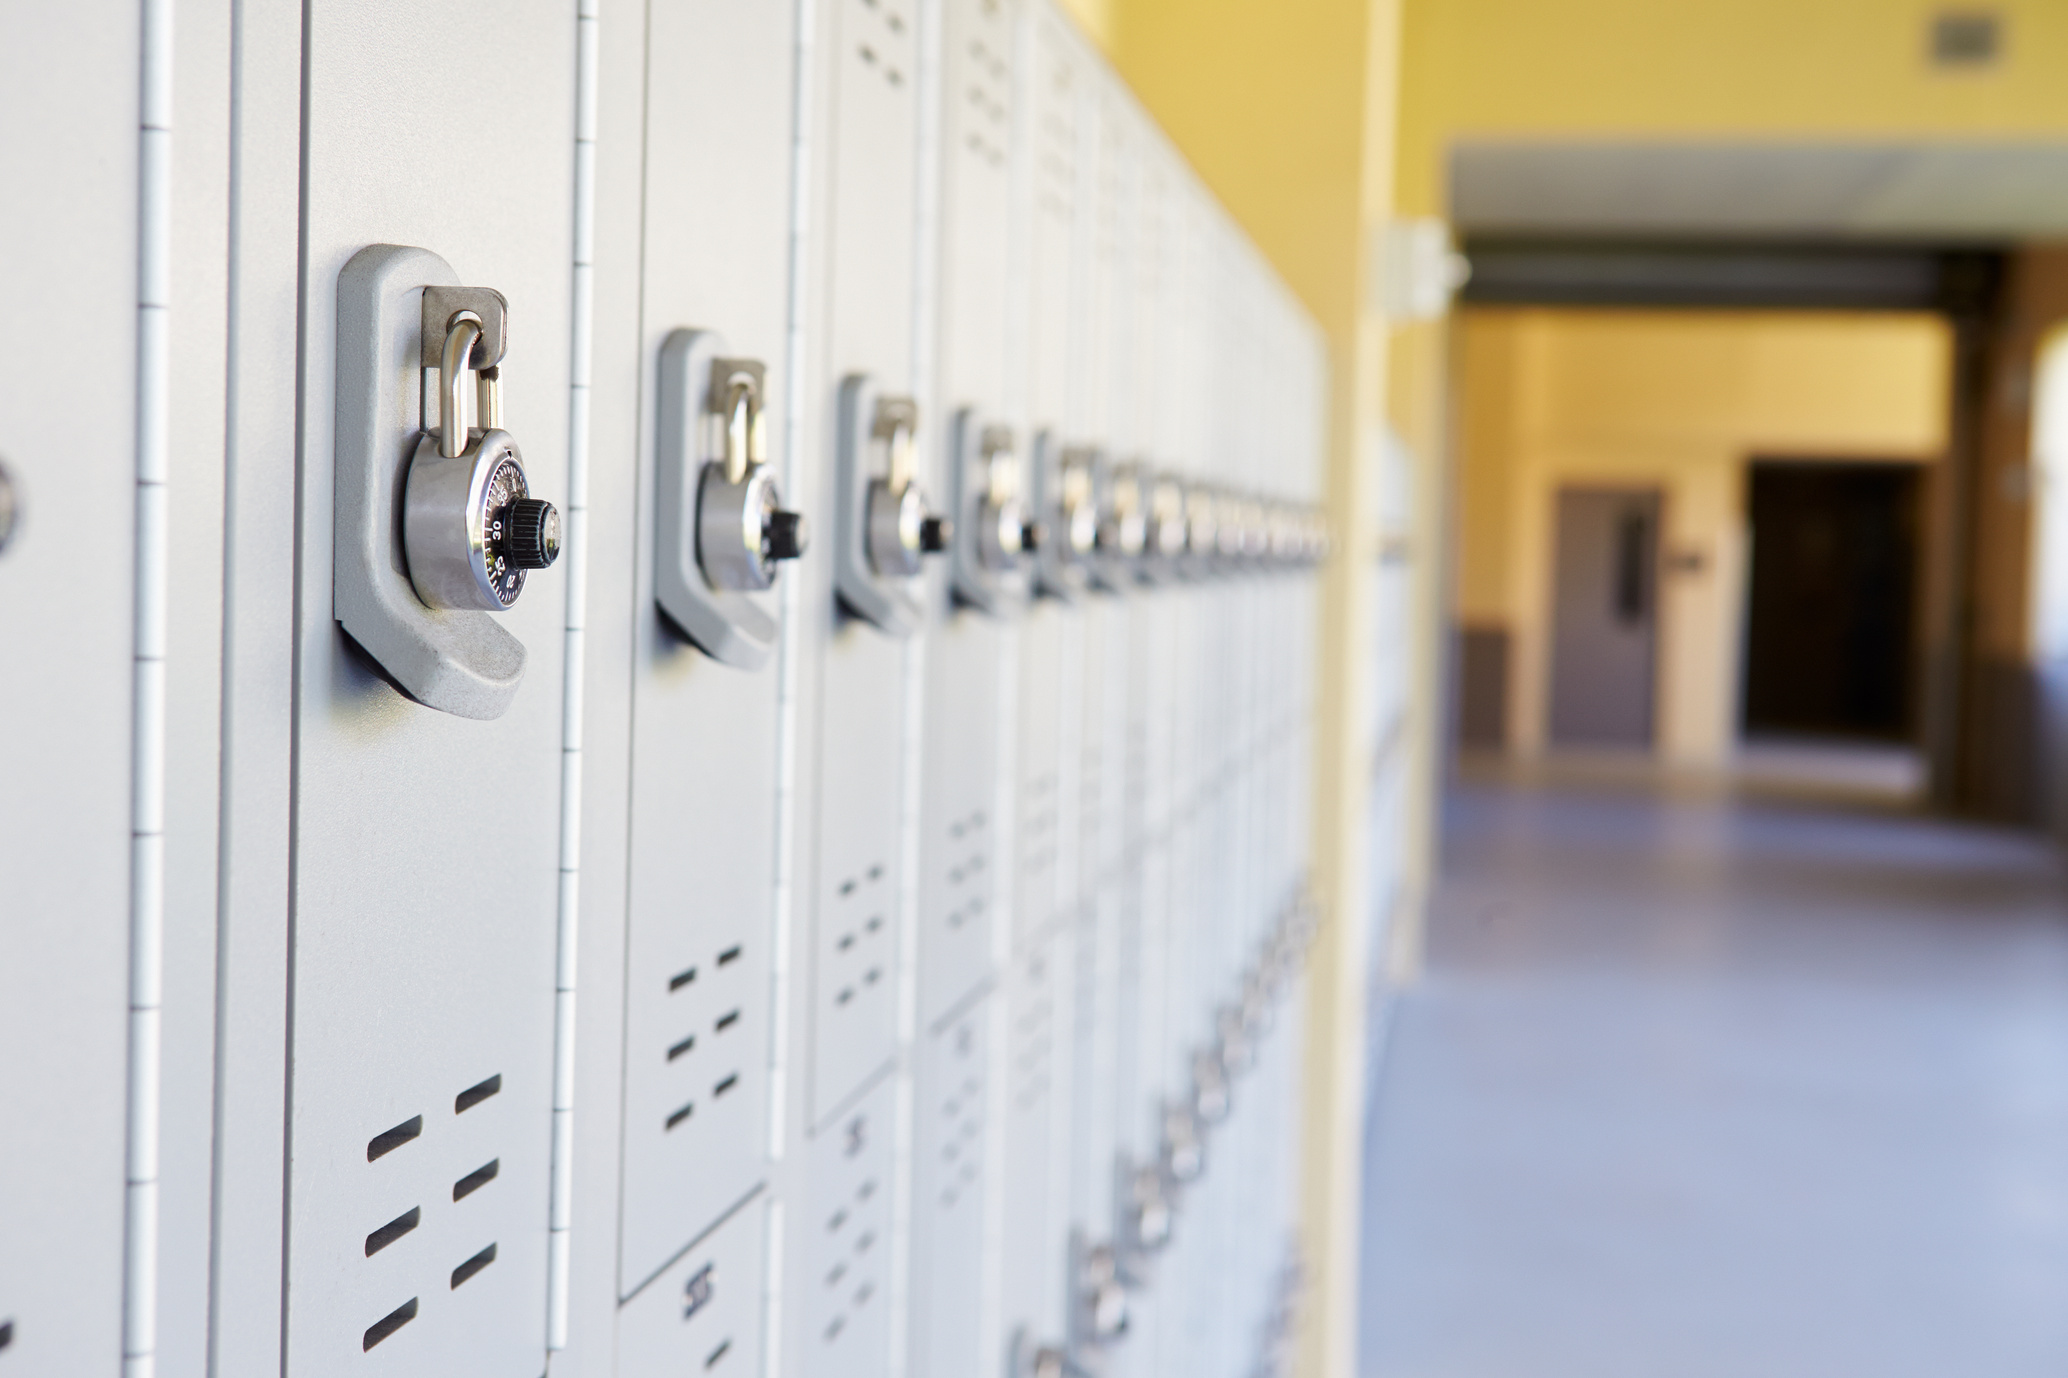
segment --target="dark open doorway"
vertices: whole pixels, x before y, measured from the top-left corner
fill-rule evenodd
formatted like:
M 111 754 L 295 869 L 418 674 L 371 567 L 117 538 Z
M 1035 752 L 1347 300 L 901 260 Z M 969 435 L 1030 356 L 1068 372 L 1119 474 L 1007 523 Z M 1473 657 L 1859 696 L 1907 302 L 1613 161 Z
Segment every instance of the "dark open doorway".
M 1750 464 L 1748 503 L 1752 540 L 1743 712 L 1746 733 L 1812 734 L 1889 741 L 1911 741 L 1917 732 L 1916 654 L 1920 480 L 1914 464 L 1766 460 Z

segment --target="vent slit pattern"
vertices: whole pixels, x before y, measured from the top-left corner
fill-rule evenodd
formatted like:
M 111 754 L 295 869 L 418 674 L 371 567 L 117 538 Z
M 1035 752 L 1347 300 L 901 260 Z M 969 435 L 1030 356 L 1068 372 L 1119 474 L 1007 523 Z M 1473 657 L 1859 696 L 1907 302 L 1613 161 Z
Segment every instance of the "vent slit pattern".
M 417 1115 L 373 1137 L 367 1144 L 367 1161 L 372 1162 L 402 1146 L 420 1135 L 423 1127 L 423 1116 Z
M 418 1298 L 413 1297 L 366 1329 L 362 1341 L 362 1351 L 369 1351 L 376 1345 L 388 1338 L 417 1316 L 419 1304 Z
M 486 1164 L 456 1181 L 452 1190 L 452 1199 L 456 1202 L 477 1191 L 496 1178 L 499 1172 L 499 1159 L 492 1159 Z

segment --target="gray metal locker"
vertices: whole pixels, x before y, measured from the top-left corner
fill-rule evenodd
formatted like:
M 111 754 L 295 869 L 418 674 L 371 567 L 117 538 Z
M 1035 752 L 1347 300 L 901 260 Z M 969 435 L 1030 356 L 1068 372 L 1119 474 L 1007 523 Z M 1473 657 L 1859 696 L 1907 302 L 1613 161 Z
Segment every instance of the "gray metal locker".
M 762 1373 L 768 1274 L 766 1256 L 770 1209 L 767 1198 L 757 1195 L 738 1207 L 688 1249 L 626 1305 L 620 1321 L 616 1360 L 619 1372 L 629 1375 L 657 1375 L 688 1372 L 723 1378 Z
M 995 1293 L 995 1252 L 985 1246 L 996 1230 L 992 1192 L 998 1096 L 991 1079 L 997 999 L 987 992 L 924 1032 L 918 1053 L 915 1080 L 911 1212 L 913 1321 L 905 1371 L 914 1375 L 954 1375 L 985 1371 L 998 1349 L 990 1306 Z
M 1005 1077 L 1001 1092 L 999 1315 L 999 1334 L 1019 1363 L 1068 1342 L 1069 1189 L 1076 931 L 1080 908 L 1084 600 L 1091 596 L 1088 560 L 1096 534 L 1089 447 L 1081 445 L 1076 355 L 1086 326 L 1078 252 L 1079 111 L 1090 65 L 1071 23 L 1046 4 L 1030 3 L 1019 9 L 1015 209 L 1022 256 L 1018 294 L 1022 342 L 1014 370 L 1024 389 L 1029 507 L 1045 538 L 1034 565 L 1034 596 L 1019 626 L 1014 757 L 1015 870 L 1010 962 L 1004 988 Z M 1065 455 L 1082 490 L 1065 492 Z
M 753 585 L 792 577 L 775 561 L 716 567 L 719 543 L 699 522 L 740 522 L 739 485 L 725 482 L 728 459 L 763 465 L 773 481 L 788 443 L 789 291 L 795 18 L 788 6 L 737 8 L 677 0 L 647 11 L 640 295 L 639 338 L 639 517 L 635 525 L 626 939 L 620 1294 L 629 1297 L 764 1179 L 768 1155 L 781 681 L 772 657 L 783 589 Z M 764 549 L 772 516 L 748 512 Z M 726 195 L 726 214 L 709 213 L 717 189 Z
M 139 25 L 136 5 L 84 4 L 56 9 L 15 7 L 0 19 L 0 128 L 0 182 L 13 190 L 15 209 L 0 225 L 0 544 L 0 774 L 0 872 L 7 876 L 6 920 L 0 930 L 0 1082 L 0 1369 L 26 1374 L 113 1373 L 122 1365 L 131 883 L 134 536 L 138 521 L 137 339 L 139 310 Z
M 796 1218 L 796 1257 L 788 1262 L 786 1306 L 798 1309 L 793 1344 L 804 1351 L 789 1359 L 806 1372 L 836 1374 L 884 1371 L 887 1365 L 896 1282 L 896 1213 L 905 1207 L 896 1197 L 896 1083 L 886 1080 L 846 1109 L 808 1144 L 807 1186 L 791 1213 Z
M 560 796 L 563 589 L 550 568 L 530 575 L 530 594 L 502 613 L 422 613 L 395 590 L 405 574 L 424 597 L 425 551 L 399 551 L 386 510 L 423 427 L 458 418 L 466 380 L 452 376 L 442 397 L 426 380 L 426 284 L 492 289 L 509 304 L 506 349 L 493 358 L 494 307 L 471 297 L 488 331 L 472 350 L 448 323 L 443 357 L 501 369 L 501 428 L 521 443 L 530 494 L 562 499 L 568 422 L 576 19 L 568 9 L 465 5 L 372 18 L 363 4 L 313 6 L 306 36 L 303 512 L 294 852 L 287 1363 L 291 1373 L 537 1373 L 543 1364 Z M 425 195 L 424 178 L 450 161 L 453 108 L 485 68 L 522 84 L 526 98 L 503 104 L 497 138 L 471 145 L 465 196 Z M 441 83 L 397 52 L 467 54 Z M 367 580 L 396 624 L 369 622 Z M 496 425 L 488 380 L 477 380 L 482 425 Z M 436 710 L 400 691 L 399 684 L 478 716 Z
M 918 12 L 907 0 L 881 4 L 838 0 L 821 14 L 818 128 L 821 132 L 816 216 L 821 298 L 813 307 L 804 453 L 812 473 L 799 473 L 800 500 L 822 517 L 818 556 L 801 567 L 801 672 L 812 677 L 814 711 L 800 787 L 812 819 L 816 859 L 811 900 L 808 1120 L 823 1127 L 872 1079 L 888 1069 L 897 1050 L 898 923 L 902 891 L 900 846 L 905 755 L 905 625 L 874 625 L 834 587 L 840 543 L 860 534 L 841 530 L 837 494 L 844 445 L 855 467 L 914 443 L 913 429 L 928 419 L 894 411 L 911 393 L 914 312 L 912 243 L 917 171 Z M 901 613 L 902 580 L 885 577 L 888 617 Z
M 817 521 L 816 547 L 795 572 L 791 671 L 797 694 L 797 919 L 793 922 L 786 1136 L 793 1196 L 782 1286 L 783 1372 L 818 1375 L 887 1375 L 896 1301 L 892 1220 L 908 1087 L 892 1074 L 912 1017 L 902 930 L 907 920 L 910 721 L 909 639 L 923 617 L 912 575 L 942 534 L 913 457 L 934 417 L 919 413 L 916 333 L 923 319 L 916 260 L 923 35 L 933 18 L 917 0 L 837 0 L 818 8 L 806 52 L 803 140 L 809 155 L 801 283 L 795 498 Z
M 932 434 L 933 479 L 954 527 L 947 559 L 929 573 L 931 619 L 926 642 L 918 850 L 918 1047 L 915 1054 L 910 1373 L 943 1377 L 981 1370 L 996 1350 L 990 1269 L 998 1245 L 994 1145 L 1000 1100 L 993 1084 L 1005 1051 L 991 1031 L 1002 1003 L 990 997 L 1009 938 L 1015 812 L 1009 763 L 1016 623 L 1025 611 L 1036 536 L 1026 505 L 1027 440 L 1016 415 L 1021 392 L 1011 374 L 1019 324 L 1013 282 L 1022 265 L 1013 213 L 1017 38 L 1013 12 L 996 0 L 947 0 L 940 6 L 940 57 L 929 78 L 939 89 L 938 178 L 933 395 L 945 421 Z

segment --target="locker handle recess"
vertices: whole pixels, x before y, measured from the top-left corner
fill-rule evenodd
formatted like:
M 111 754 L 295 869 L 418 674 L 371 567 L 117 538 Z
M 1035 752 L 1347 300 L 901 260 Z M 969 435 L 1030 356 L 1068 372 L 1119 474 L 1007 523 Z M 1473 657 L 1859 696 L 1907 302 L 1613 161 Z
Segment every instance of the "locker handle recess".
M 882 395 L 870 375 L 854 374 L 842 381 L 838 404 L 836 504 L 835 594 L 848 610 L 891 636 L 906 637 L 919 628 L 923 613 L 912 586 L 923 556 L 945 551 L 952 536 L 953 522 L 931 511 L 913 472 L 912 453 L 918 419 L 917 406 L 908 398 Z
M 500 292 L 460 286 L 452 266 L 428 249 L 374 244 L 357 252 L 338 276 L 334 472 L 333 613 L 339 623 L 408 696 L 427 707 L 466 718 L 494 719 L 508 708 L 524 675 L 525 648 L 494 616 L 517 600 L 527 571 L 550 565 L 559 550 L 559 513 L 531 495 L 515 441 L 499 425 L 507 308 Z M 459 429 L 468 398 L 462 373 L 473 376 L 474 425 Z M 438 368 L 443 387 L 434 394 L 422 384 L 429 369 Z M 435 424 L 428 413 L 434 395 L 442 412 Z
M 766 374 L 761 361 L 736 357 L 723 336 L 712 330 L 676 329 L 660 348 L 656 451 L 656 602 L 669 620 L 693 643 L 718 662 L 751 671 L 768 663 L 780 630 L 774 615 L 756 596 L 774 588 L 781 563 L 801 557 L 810 539 L 804 516 L 785 508 L 778 480 L 765 458 Z

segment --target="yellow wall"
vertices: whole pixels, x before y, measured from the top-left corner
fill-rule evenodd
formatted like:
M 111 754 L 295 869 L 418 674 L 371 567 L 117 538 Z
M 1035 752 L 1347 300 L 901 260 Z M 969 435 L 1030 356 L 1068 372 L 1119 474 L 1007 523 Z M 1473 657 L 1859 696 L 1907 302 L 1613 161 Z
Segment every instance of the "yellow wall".
M 1501 627 L 1511 633 L 1509 739 L 1524 753 L 1542 749 L 1546 720 L 1555 493 L 1563 485 L 1655 486 L 1664 492 L 1664 553 L 1698 558 L 1701 568 L 1662 575 L 1657 719 L 1661 752 L 1681 764 L 1725 764 L 1734 743 L 1746 548 L 1743 465 L 1750 457 L 1937 460 L 1946 446 L 1951 336 L 1942 319 L 1926 315 L 1475 309 L 1461 316 L 1457 354 L 1460 391 L 1456 612 L 1467 625 Z
M 1408 0 L 1404 17 L 1399 200 L 1404 213 L 1442 214 L 1446 207 L 1443 164 L 1452 141 L 1470 137 L 1799 138 L 2060 137 L 2068 125 L 2068 7 L 2057 0 L 2003 0 L 1976 7 L 1892 0 Z M 2004 16 L 2005 57 L 1993 68 L 1964 72 L 1935 70 L 1926 61 L 1927 27 L 1932 14 L 1979 7 Z
M 1112 0 L 1059 0 L 1059 7 L 1071 17 L 1089 38 L 1102 50 L 1110 51 Z

